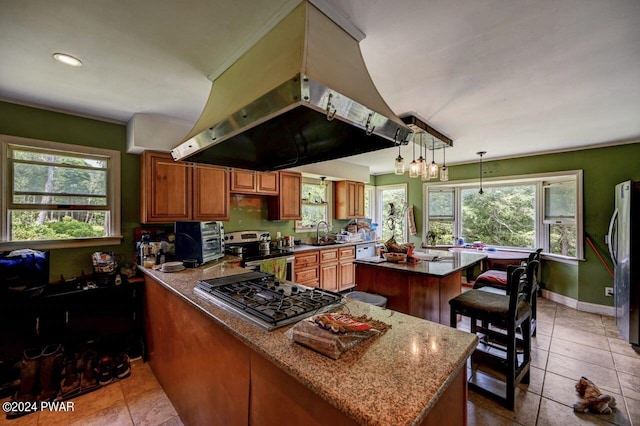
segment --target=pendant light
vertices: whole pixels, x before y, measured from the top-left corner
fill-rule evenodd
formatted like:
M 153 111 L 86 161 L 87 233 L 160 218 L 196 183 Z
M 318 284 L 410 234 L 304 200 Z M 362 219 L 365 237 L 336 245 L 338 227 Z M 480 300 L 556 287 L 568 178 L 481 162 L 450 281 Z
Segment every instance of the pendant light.
M 446 165 L 446 146 L 443 146 L 443 164 L 440 170 L 440 181 L 448 181 L 449 179 L 449 173 L 448 169 Z
M 394 171 L 396 175 L 403 175 L 405 170 L 405 165 L 403 157 L 402 157 L 400 152 L 401 144 L 398 144 L 398 156 L 395 160 Z
M 418 176 L 419 170 L 419 165 L 415 159 L 415 143 L 413 143 L 413 160 L 410 164 L 409 171 L 409 177 L 411 178 L 415 178 Z
M 432 162 L 429 166 L 428 168 L 429 172 L 429 179 L 437 179 L 438 177 L 438 166 L 436 162 L 435 164 L 435 139 L 432 138 Z
M 327 177 L 324 176 L 320 177 L 320 186 L 322 187 L 326 187 L 327 185 L 326 178 Z
M 422 176 L 424 174 L 427 167 L 425 158 L 422 155 L 423 142 L 422 141 L 423 132 L 419 132 L 420 144 L 420 156 L 418 160 L 418 174 Z M 425 148 L 425 156 L 427 155 L 426 150 Z
M 484 192 L 482 186 L 482 179 L 483 173 L 482 162 L 482 158 L 486 153 L 486 151 L 480 151 L 476 153 L 476 154 L 480 156 L 480 161 L 479 165 L 480 173 L 480 186 L 479 193 L 481 196 Z

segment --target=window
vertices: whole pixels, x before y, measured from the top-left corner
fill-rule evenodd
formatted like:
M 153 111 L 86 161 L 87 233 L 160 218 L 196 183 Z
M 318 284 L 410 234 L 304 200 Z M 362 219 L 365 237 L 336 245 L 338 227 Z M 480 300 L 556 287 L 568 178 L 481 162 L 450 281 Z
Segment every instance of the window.
M 465 181 L 429 184 L 424 185 L 425 214 L 426 232 L 424 239 L 428 244 L 451 244 L 457 238 L 464 238 L 467 243 L 481 241 L 492 246 L 533 249 L 542 246 L 544 253 L 571 258 L 582 258 L 581 228 L 582 194 L 582 171 L 565 172 L 485 180 L 484 194 L 478 194 L 478 181 Z
M 325 186 L 321 185 L 319 180 L 315 180 L 304 178 L 302 185 L 302 220 L 296 222 L 296 231 L 302 232 L 306 231 L 315 230 L 318 222 L 323 221 L 330 223 L 329 211 L 328 210 L 330 190 L 330 183 Z
M 376 216 L 375 211 L 375 187 L 367 185 L 365 185 L 364 200 L 364 212 L 365 218 L 369 218 L 373 220 Z
M 407 207 L 406 188 L 406 184 L 400 185 L 393 185 L 377 187 L 378 213 L 377 217 L 381 218 L 380 223 L 382 240 L 386 241 L 392 237 L 399 243 L 403 243 L 407 241 L 407 224 L 406 211 Z
M 2 136 L 3 195 L 2 202 L 2 227 L 0 234 L 3 248 L 22 247 L 28 242 L 29 247 L 50 248 L 111 244 L 120 244 L 120 153 L 115 151 L 6 136 Z

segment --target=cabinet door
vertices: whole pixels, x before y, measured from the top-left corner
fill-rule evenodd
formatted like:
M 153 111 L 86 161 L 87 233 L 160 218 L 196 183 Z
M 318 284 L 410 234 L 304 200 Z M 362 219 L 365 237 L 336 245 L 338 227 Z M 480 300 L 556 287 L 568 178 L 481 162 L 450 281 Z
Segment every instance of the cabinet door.
M 338 263 L 334 263 L 330 264 L 320 264 L 320 287 L 326 290 L 334 291 L 338 291 L 338 273 L 339 267 Z
M 355 286 L 355 264 L 351 261 L 344 262 L 340 262 L 339 267 L 339 292 Z
M 214 220 L 220 220 L 225 221 L 229 220 L 229 174 L 226 168 L 222 167 L 201 165 L 194 165 L 193 178 L 193 220 L 203 221 Z
M 170 154 L 149 151 L 145 151 L 140 157 L 141 162 L 140 173 L 140 194 L 141 200 L 140 209 L 140 223 L 166 223 L 183 220 L 190 220 L 192 215 L 192 197 L 191 193 L 192 173 L 191 166 L 181 162 L 175 162 Z
M 307 268 L 299 270 L 295 268 L 295 277 L 294 282 L 299 284 L 306 285 L 311 287 L 315 287 L 318 285 L 319 281 L 318 271 L 318 267 L 311 268 Z
M 356 219 L 358 217 L 362 218 L 365 214 L 364 207 L 365 187 L 364 183 L 360 182 L 355 182 L 355 197 L 354 201 L 355 215 Z
M 299 220 L 302 218 L 301 211 L 301 195 L 302 177 L 301 173 L 294 172 L 280 171 L 279 176 L 280 194 L 276 197 L 269 197 L 268 216 L 268 220 Z
M 320 264 L 337 262 L 338 260 L 338 250 L 337 248 L 335 249 L 325 249 L 320 251 Z
M 256 193 L 257 185 L 256 172 L 248 170 L 237 169 L 233 169 L 231 175 L 231 186 L 230 191 L 236 193 L 246 193 L 251 194 Z
M 316 250 L 312 251 L 302 252 L 294 254 L 295 260 L 295 264 L 294 266 L 296 270 L 308 267 L 313 267 L 318 265 L 319 261 L 319 251 Z
M 347 197 L 347 214 L 348 218 L 355 218 L 357 213 L 356 206 L 356 195 L 357 197 L 356 188 L 356 182 L 347 181 L 346 185 Z
M 257 172 L 257 193 L 265 195 L 279 195 L 279 172 Z

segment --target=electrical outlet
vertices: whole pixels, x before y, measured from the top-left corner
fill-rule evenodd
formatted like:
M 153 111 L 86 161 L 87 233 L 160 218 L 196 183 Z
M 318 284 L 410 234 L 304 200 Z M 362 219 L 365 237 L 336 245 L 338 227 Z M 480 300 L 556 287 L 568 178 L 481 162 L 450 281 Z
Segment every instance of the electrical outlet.
M 605 287 L 605 296 L 612 296 L 614 295 L 613 291 L 613 287 Z

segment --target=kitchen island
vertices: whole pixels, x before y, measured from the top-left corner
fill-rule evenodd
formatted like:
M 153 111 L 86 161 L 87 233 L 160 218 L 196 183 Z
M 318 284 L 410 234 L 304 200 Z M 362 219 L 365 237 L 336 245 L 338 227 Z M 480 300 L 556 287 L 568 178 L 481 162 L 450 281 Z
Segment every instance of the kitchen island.
M 449 300 L 460 294 L 461 290 L 461 275 L 462 271 L 477 264 L 487 257 L 486 253 L 448 252 L 436 250 L 417 251 L 417 256 L 438 256 L 437 260 L 432 261 L 422 260 L 416 264 L 384 262 L 376 263 L 360 260 L 355 260 L 357 290 L 381 295 L 387 297 L 387 308 L 449 326 Z
M 337 310 L 370 317 L 393 326 L 384 335 L 364 343 L 361 349 L 346 352 L 336 361 L 292 342 L 285 334 L 290 327 L 267 331 L 197 295 L 193 289 L 197 281 L 247 272 L 242 268 L 230 265 L 223 260 L 197 268 L 174 273 L 145 270 L 145 328 L 150 366 L 185 424 L 279 424 L 390 424 L 399 425 L 422 424 L 466 424 L 466 360 L 476 346 L 477 339 L 474 335 L 403 314 L 354 301 L 348 301 Z

